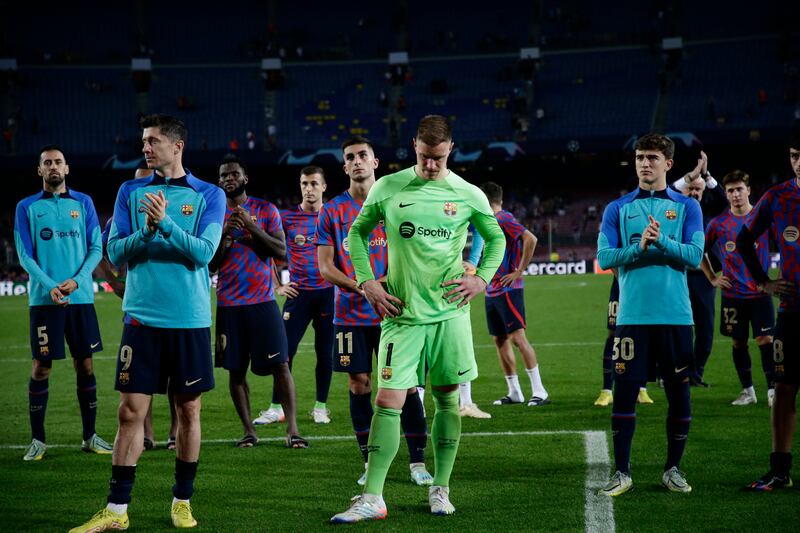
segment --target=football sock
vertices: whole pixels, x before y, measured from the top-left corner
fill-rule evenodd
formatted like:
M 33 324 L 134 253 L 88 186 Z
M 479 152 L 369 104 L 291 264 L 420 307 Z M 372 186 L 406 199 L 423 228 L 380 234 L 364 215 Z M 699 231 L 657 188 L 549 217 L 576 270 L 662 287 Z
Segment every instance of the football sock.
M 196 474 L 198 466 L 198 462 L 188 462 L 176 458 L 175 465 L 175 483 L 172 488 L 174 497 L 180 500 L 189 500 L 193 493 L 193 484 Z
M 630 472 L 630 462 L 631 448 L 636 422 L 635 407 L 640 388 L 638 383 L 617 380 L 614 384 L 613 403 L 611 421 L 614 450 L 614 456 L 617 470 L 626 474 Z
M 424 453 L 427 442 L 427 425 L 420 396 L 418 392 L 407 395 L 400 419 L 403 432 L 406 439 L 409 452 L 409 463 L 415 463 L 424 462 Z
M 97 409 L 96 380 L 95 376 L 93 375 L 77 375 L 77 395 L 79 403 L 83 429 L 83 440 L 89 440 L 95 432 L 95 425 Z
M 324 405 L 327 401 L 332 379 L 332 360 L 331 356 L 333 349 L 333 337 L 332 325 L 330 325 L 327 332 L 323 328 L 315 329 L 315 351 L 317 355 L 317 360 L 315 368 L 316 400 Z
M 759 347 L 761 358 L 761 366 L 766 378 L 768 388 L 774 388 L 775 384 L 774 375 L 774 370 L 773 347 L 772 343 L 768 343 L 760 346 Z
M 459 385 L 460 406 L 464 406 L 469 405 L 473 403 L 471 395 L 471 382 L 467 382 Z
M 370 425 L 373 415 L 373 409 L 371 401 L 371 393 L 357 395 L 349 392 L 351 420 L 358 444 L 365 462 L 368 462 L 368 443 L 370 431 Z
M 791 470 L 792 464 L 792 454 L 785 452 L 774 452 L 770 454 L 770 468 L 773 473 L 783 476 L 788 476 Z
M 741 385 L 745 389 L 753 385 L 752 377 L 751 362 L 748 347 L 746 346 L 743 348 L 738 348 L 734 347 L 732 350 L 734 363 Z
M 127 512 L 128 504 L 121 504 L 107 503 L 106 508 L 117 514 L 124 514 Z
M 38 381 L 31 378 L 29 382 L 29 415 L 32 434 L 33 438 L 45 443 L 45 432 L 44 423 L 49 393 L 48 388 L 49 380 L 46 379 Z
M 316 409 L 327 409 L 327 404 L 324 402 L 316 401 L 313 408 Z
M 507 383 L 508 391 L 508 397 L 517 402 L 522 402 L 524 399 L 519 382 L 518 377 L 515 373 L 514 375 L 504 376 Z
M 688 380 L 677 381 L 673 380 L 665 380 L 664 384 L 666 397 L 668 402 L 668 410 L 666 422 L 667 441 L 667 459 L 664 469 L 665 471 L 673 467 L 679 467 L 681 459 L 685 449 L 691 422 L 691 411 L 690 388 Z
M 109 483 L 110 491 L 107 501 L 110 504 L 123 504 L 127 505 L 131 500 L 131 494 L 135 479 L 136 465 L 130 466 L 112 465 L 112 475 Z
M 435 407 L 435 414 L 433 420 L 431 437 L 433 445 L 435 473 L 433 482 L 433 486 L 449 486 L 449 481 L 455 461 L 461 434 L 461 417 L 458 411 L 458 395 L 457 391 L 448 392 L 432 390 Z
M 531 369 L 526 369 L 526 372 L 530 380 L 532 391 L 532 395 L 540 398 L 545 399 L 549 396 L 546 390 L 543 385 L 540 374 L 538 365 Z
M 389 408 L 377 407 L 373 417 L 369 435 L 369 454 L 366 483 L 364 492 L 368 494 L 382 495 L 385 480 L 389 469 L 399 447 L 400 433 L 401 411 Z
M 613 341 L 613 337 L 605 339 L 606 341 L 603 352 L 603 389 L 608 390 L 612 390 L 613 374 L 613 361 L 612 357 Z

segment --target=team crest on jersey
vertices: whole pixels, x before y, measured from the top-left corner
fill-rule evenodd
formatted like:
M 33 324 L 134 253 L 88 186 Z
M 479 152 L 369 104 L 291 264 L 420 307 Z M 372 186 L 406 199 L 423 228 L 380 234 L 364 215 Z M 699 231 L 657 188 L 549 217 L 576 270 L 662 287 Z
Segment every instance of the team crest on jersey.
M 183 204 L 181 207 L 181 213 L 186 216 L 189 216 L 193 214 L 194 210 L 194 208 L 192 204 Z
M 80 215 L 79 211 L 75 210 L 71 210 L 70 212 L 70 216 L 74 219 L 77 219 Z
M 120 372 L 118 382 L 119 380 L 120 385 L 126 385 L 128 384 L 130 380 L 130 376 L 129 372 Z
M 793 226 L 787 226 L 783 232 L 783 237 L 786 242 L 796 242 L 800 236 L 800 232 L 799 232 L 797 227 Z
M 616 363 L 615 364 L 615 370 L 617 374 L 624 374 L 626 370 L 624 362 L 618 362 Z
M 307 240 L 305 236 L 301 234 L 297 234 L 294 238 L 294 242 L 299 246 L 303 246 L 306 242 Z
M 49 347 L 47 346 L 42 346 L 39 348 L 40 354 L 40 356 L 49 356 Z
M 736 245 L 734 241 L 727 241 L 725 244 L 725 250 L 730 253 L 734 252 L 736 248 Z
M 286 321 L 290 320 L 291 314 L 290 312 L 284 312 L 283 315 L 283 320 Z
M 457 213 L 457 207 L 456 203 L 452 202 L 445 202 L 444 205 L 444 214 L 447 216 L 455 216 Z
M 254 224 L 257 224 L 258 222 L 258 220 L 256 216 L 255 215 L 251 215 L 251 219 Z
M 382 374 L 382 379 L 386 381 L 390 380 L 392 376 L 392 369 L 389 367 L 385 367 L 382 369 L 381 376 Z
M 349 254 L 349 238 L 347 237 L 345 237 L 342 242 L 342 247 L 345 252 Z
M 349 355 L 340 355 L 340 364 L 342 367 L 346 367 L 350 365 L 351 360 L 351 356 Z
M 677 212 L 674 210 L 665 210 L 665 215 L 668 220 L 675 220 L 677 217 Z

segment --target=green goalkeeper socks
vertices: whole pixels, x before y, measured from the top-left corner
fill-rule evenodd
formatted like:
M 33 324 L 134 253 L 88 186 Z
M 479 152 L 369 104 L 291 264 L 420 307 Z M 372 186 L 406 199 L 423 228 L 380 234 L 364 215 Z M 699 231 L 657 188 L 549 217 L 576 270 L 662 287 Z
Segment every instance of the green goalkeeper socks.
M 367 477 L 365 489 L 365 494 L 382 495 L 386 476 L 399 447 L 400 437 L 400 420 L 401 410 L 377 407 L 372 419 L 368 444 L 368 462 Z
M 445 392 L 433 390 L 432 394 L 436 410 L 433 420 L 431 438 L 433 444 L 435 472 L 433 485 L 449 487 L 449 481 L 453 468 L 461 436 L 461 418 L 458 411 L 458 405 L 459 395 L 457 390 L 450 392 Z

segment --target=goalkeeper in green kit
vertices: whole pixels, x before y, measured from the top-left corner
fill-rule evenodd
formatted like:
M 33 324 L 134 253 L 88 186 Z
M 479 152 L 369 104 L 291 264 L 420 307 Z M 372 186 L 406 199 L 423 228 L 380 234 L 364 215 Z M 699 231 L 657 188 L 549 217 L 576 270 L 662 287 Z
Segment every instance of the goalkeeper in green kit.
M 370 431 L 367 479 L 364 493 L 356 497 L 348 510 L 332 517 L 331 523 L 347 523 L 386 518 L 387 510 L 382 495 L 385 478 L 399 446 L 401 409 L 408 389 L 425 382 L 426 367 L 436 410 L 432 426 L 435 474 L 429 493 L 430 511 L 435 515 L 450 515 L 456 510 L 449 500 L 449 482 L 461 435 L 461 420 L 458 409 L 458 384 L 474 380 L 478 374 L 474 355 L 468 302 L 483 291 L 503 259 L 505 238 L 482 191 L 447 169 L 447 159 L 453 147 L 451 129 L 444 116 L 430 115 L 421 119 L 414 142 L 417 161 L 415 166 L 382 178 L 375 183 L 349 233 L 349 250 L 359 284 L 369 302 L 383 318 L 378 358 L 379 387 Z M 368 241 L 371 230 L 381 222 L 385 226 L 389 259 L 387 289 L 375 279 L 369 262 Z M 461 261 L 470 222 L 486 240 L 483 262 L 475 275 L 465 275 Z

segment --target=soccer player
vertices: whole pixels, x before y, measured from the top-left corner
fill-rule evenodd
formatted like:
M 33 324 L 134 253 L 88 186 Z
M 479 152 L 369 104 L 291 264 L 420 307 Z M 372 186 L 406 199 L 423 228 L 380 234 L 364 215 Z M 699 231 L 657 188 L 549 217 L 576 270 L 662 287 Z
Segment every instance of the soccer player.
M 101 235 L 103 257 L 98 265 L 97 269 L 101 277 L 107 281 L 116 295 L 122 299 L 124 296 L 127 267 L 124 263 L 115 268 L 108 259 L 107 245 L 113 217 L 108 219 Z M 144 451 L 154 450 L 156 446 L 152 421 L 152 399 L 144 423 Z M 177 421 L 173 398 L 169 393 L 168 398 L 170 413 L 170 427 L 166 446 L 168 450 L 175 450 L 175 437 L 177 429 Z M 134 178 L 138 179 L 149 176 L 152 172 L 148 169 L 144 168 L 136 170 Z
M 149 115 L 141 119 L 143 151 L 148 167 L 154 171 L 151 176 L 124 182 L 118 193 L 108 245 L 108 256 L 114 265 L 128 264 L 128 273 L 123 305 L 125 317 L 116 370 L 116 389 L 120 391 L 119 425 L 112 458 L 112 472 L 107 506 L 82 525 L 72 529 L 73 533 L 128 528 L 127 506 L 131 500 L 137 462 L 143 449 L 143 424 L 153 393 L 165 393 L 168 387 L 174 393 L 178 424 L 171 519 L 176 528 L 196 527 L 190 503 L 199 460 L 201 393 L 213 389 L 214 381 L 210 334 L 211 317 L 208 266 L 220 240 L 225 210 L 225 195 L 217 186 L 198 179 L 183 167 L 182 160 L 188 131 L 182 121 L 167 115 Z
M 250 413 L 250 389 L 246 378 L 248 366 L 255 375 L 262 376 L 272 374 L 274 386 L 286 413 L 287 429 L 287 446 L 291 448 L 307 448 L 308 444 L 298 433 L 295 410 L 295 386 L 289 369 L 286 337 L 272 285 L 272 258 L 285 258 L 286 244 L 278 209 L 270 202 L 248 196 L 246 190 L 249 178 L 245 163 L 234 155 L 227 155 L 219 165 L 219 184 L 227 197 L 227 204 L 221 242 L 209 266 L 210 270 L 218 271 L 215 365 L 229 370 L 229 389 L 232 401 L 246 433 L 235 445 L 241 448 L 253 447 L 258 441 Z
M 791 140 L 789 148 L 790 161 L 795 178 L 775 186 L 768 190 L 755 206 L 748 223 L 743 227 L 735 243 L 750 273 L 763 291 L 770 295 L 776 294 L 781 298 L 774 332 L 773 351 L 774 375 L 776 383 L 771 422 L 772 438 L 772 452 L 770 456 L 770 470 L 763 476 L 748 486 L 753 491 L 771 491 L 791 486 L 792 442 L 796 426 L 796 399 L 800 382 L 800 241 L 800 134 L 796 133 Z M 771 280 L 760 264 L 755 247 L 758 237 L 769 229 L 776 238 L 781 258 L 781 271 L 779 279 Z
M 705 243 L 705 258 L 701 266 L 710 283 L 722 289 L 720 334 L 732 338 L 734 363 L 743 391 L 730 403 L 737 406 L 755 404 L 757 400 L 753 384 L 750 355 L 748 348 L 748 327 L 752 326 L 752 331 L 761 355 L 761 365 L 767 380 L 768 394 L 768 404 L 772 406 L 774 387 L 772 350 L 774 319 L 774 308 L 771 296 L 762 292 L 742 261 L 742 257 L 736 246 L 736 239 L 740 231 L 749 220 L 753 207 L 749 202 L 750 188 L 748 174 L 736 170 L 724 176 L 722 184 L 731 209 L 713 219 L 706 228 Z M 769 267 L 769 241 L 766 231 L 757 239 L 756 250 L 761 267 L 766 272 Z M 717 278 L 708 254 L 713 252 L 722 264 L 722 274 Z
M 667 187 L 666 174 L 673 166 L 674 144 L 667 136 L 648 134 L 638 140 L 635 147 L 635 163 L 639 184 L 637 189 L 608 205 L 605 211 L 598 240 L 597 262 L 602 269 L 617 268 L 620 288 L 620 302 L 612 354 L 615 374 L 612 414 L 612 429 L 616 472 L 599 494 L 617 496 L 629 490 L 633 484 L 630 474 L 630 453 L 636 420 L 635 407 L 640 385 L 655 378 L 656 368 L 663 382 L 668 404 L 667 419 L 667 458 L 661 483 L 671 491 L 688 493 L 691 489 L 679 467 L 688 435 L 691 418 L 689 378 L 692 362 L 692 311 L 686 281 L 686 269 L 698 267 L 702 258 L 704 240 L 701 211 L 697 202 Z
M 487 286 L 485 302 L 486 318 L 489 332 L 494 341 L 501 368 L 504 374 L 508 390 L 507 395 L 495 401 L 493 405 L 507 405 L 525 402 L 516 370 L 516 361 L 513 348 L 515 345 L 522 356 L 526 371 L 531 384 L 532 394 L 527 403 L 528 407 L 542 406 L 551 403 L 548 393 L 543 385 L 535 351 L 527 339 L 525 321 L 523 272 L 530 262 L 538 240 L 536 236 L 519 223 L 511 213 L 502 209 L 503 197 L 502 187 L 493 182 L 487 182 L 481 187 L 504 234 L 506 243 L 503 260 L 496 273 Z
M 712 349 L 714 332 L 714 319 L 715 287 L 708 282 L 704 273 L 699 269 L 691 269 L 686 273 L 693 316 L 694 328 L 693 369 L 690 375 L 690 385 L 706 388 L 710 385 L 703 380 L 704 369 Z M 711 219 L 723 212 L 727 207 L 724 191 L 708 171 L 708 158 L 705 152 L 701 151 L 695 168 L 681 178 L 675 181 L 673 186 L 684 195 L 696 199 L 700 204 L 703 220 L 703 227 L 706 228 Z
M 502 261 L 504 236 L 482 191 L 447 169 L 447 160 L 453 146 L 451 128 L 444 116 L 429 115 L 421 119 L 414 142 L 417 165 L 383 178 L 373 187 L 349 233 L 350 252 L 357 275 L 356 287 L 361 287 L 374 308 L 383 316 L 379 353 L 379 385 L 369 438 L 369 460 L 365 490 L 346 511 L 331 518 L 335 524 L 386 518 L 387 510 L 382 495 L 385 478 L 399 445 L 400 408 L 404 405 L 409 390 L 429 376 L 436 409 L 432 427 L 435 469 L 435 477 L 429 491 L 430 510 L 435 515 L 449 515 L 456 511 L 449 498 L 449 483 L 461 434 L 461 418 L 458 411 L 458 384 L 477 378 L 468 302 L 484 290 Z M 371 232 L 382 220 L 390 250 L 386 292 L 369 262 L 368 246 Z M 483 262 L 475 275 L 465 275 L 461 257 L 470 221 L 486 240 Z
M 619 307 L 619 285 L 616 272 L 614 269 L 607 310 L 607 323 L 608 335 L 604 346 L 603 355 L 603 387 L 594 403 L 595 406 L 605 407 L 612 403 L 613 399 L 612 385 L 613 381 L 613 352 L 614 334 Z M 650 404 L 654 403 L 652 399 L 649 395 L 646 386 L 641 386 L 637 398 L 637 403 L 646 404 Z
M 32 367 L 29 385 L 29 418 L 33 440 L 22 458 L 26 461 L 40 461 L 46 453 L 45 422 L 49 381 L 53 360 L 65 359 L 64 340 L 68 343 L 76 374 L 77 392 L 83 428 L 82 450 L 102 454 L 111 454 L 111 446 L 95 433 L 97 405 L 96 381 L 93 371 L 92 354 L 103 349 L 95 309 L 92 273 L 101 258 L 101 238 L 98 218 L 91 197 L 67 187 L 66 180 L 69 170 L 62 148 L 56 145 L 47 145 L 40 150 L 37 172 L 42 179 L 43 190 L 17 203 L 14 233 L 16 247 L 20 263 L 30 276 L 29 294 L 30 342 L 32 354 Z
M 330 423 L 330 412 L 326 406 L 332 377 L 334 286 L 323 278 L 319 269 L 316 251 L 316 226 L 324 192 L 327 186 L 323 169 L 315 165 L 302 168 L 300 175 L 301 204 L 281 212 L 282 225 L 287 238 L 288 262 L 290 281 L 285 285 L 279 285 L 276 292 L 286 298 L 283 310 L 283 318 L 287 337 L 290 369 L 299 344 L 310 322 L 314 325 L 316 364 L 315 370 L 316 402 L 311 412 L 314 422 L 320 424 Z M 277 398 L 273 394 L 273 405 Z
M 362 136 L 353 136 L 343 143 L 344 171 L 350 179 L 349 189 L 325 203 L 320 211 L 316 233 L 316 243 L 320 270 L 323 277 L 335 285 L 334 338 L 333 371 L 347 373 L 352 424 L 365 464 L 365 471 L 357 482 L 362 486 L 366 481 L 366 465 L 368 457 L 368 442 L 373 411 L 371 400 L 372 382 L 371 378 L 373 354 L 377 352 L 380 335 L 380 317 L 367 300 L 355 281 L 355 272 L 351 259 L 348 232 L 370 190 L 376 184 L 375 171 L 379 164 L 370 141 Z M 427 427 L 421 396 L 415 384 L 409 385 L 408 398 L 402 408 L 402 426 L 408 446 L 410 475 L 416 485 L 430 485 L 433 479 L 424 464 L 424 453 L 427 443 Z M 387 263 L 386 236 L 383 225 L 372 231 L 369 240 L 369 259 L 380 280 L 386 275 Z

